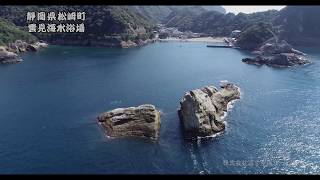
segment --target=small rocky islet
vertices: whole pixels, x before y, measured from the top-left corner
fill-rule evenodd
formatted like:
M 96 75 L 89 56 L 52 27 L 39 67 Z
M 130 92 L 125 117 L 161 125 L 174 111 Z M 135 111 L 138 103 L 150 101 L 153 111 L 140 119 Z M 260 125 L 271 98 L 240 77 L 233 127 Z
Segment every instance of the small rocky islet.
M 224 83 L 220 85 L 220 90 L 213 86 L 207 86 L 200 89 L 197 89 L 186 92 L 180 103 L 180 108 L 177 112 L 182 123 L 183 128 L 186 133 L 195 137 L 205 137 L 213 135 L 224 130 L 225 129 L 224 116 L 228 108 L 228 104 L 237 99 L 240 99 L 240 88 L 231 83 Z M 109 137 L 143 137 L 157 140 L 160 134 L 161 117 L 160 112 L 154 105 L 148 104 L 144 104 L 136 107 L 119 108 L 100 114 L 97 118 L 99 123 L 103 128 Z
M 246 58 L 242 59 L 242 62 L 244 62 L 248 64 L 252 64 L 260 66 L 265 64 L 265 65 L 269 66 L 278 67 L 291 67 L 297 65 L 302 65 L 310 63 L 310 61 L 306 58 L 306 54 L 293 48 L 293 47 L 284 40 L 280 41 L 282 42 L 275 42 L 271 43 L 269 42 L 265 43 L 260 47 L 256 50 L 252 52 L 252 53 L 256 55 L 255 57 L 251 58 Z
M 240 99 L 240 88 L 233 84 L 229 83 L 224 83 L 220 85 L 220 90 L 213 86 L 207 86 L 200 89 L 197 89 L 186 92 L 180 103 L 180 109 L 178 110 L 179 116 L 182 122 L 184 131 L 189 135 L 194 136 L 199 136 L 201 137 L 210 136 L 222 131 L 225 129 L 224 116 L 228 108 L 228 104 L 234 100 Z
M 145 104 L 137 107 L 119 108 L 103 113 L 97 117 L 98 121 L 106 131 L 107 135 L 111 137 L 121 137 L 128 136 L 141 137 L 145 137 L 153 139 L 157 139 L 159 135 L 159 131 L 161 122 L 160 117 L 160 112 L 156 109 L 154 105 L 149 104 Z

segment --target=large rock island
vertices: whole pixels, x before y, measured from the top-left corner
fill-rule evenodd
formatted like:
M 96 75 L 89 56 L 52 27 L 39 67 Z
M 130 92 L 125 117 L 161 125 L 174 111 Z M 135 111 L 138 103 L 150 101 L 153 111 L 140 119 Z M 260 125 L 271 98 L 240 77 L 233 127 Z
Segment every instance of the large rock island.
M 306 64 L 311 62 L 308 60 L 303 56 L 292 53 L 281 53 L 271 56 L 262 56 L 260 55 L 253 58 L 246 58 L 242 59 L 242 61 L 248 64 L 252 64 L 257 65 L 259 66 L 264 64 L 269 66 L 280 67 L 289 67 L 297 65 L 301 65 Z
M 271 42 L 273 43 L 267 42 L 265 43 L 255 51 L 253 53 L 257 55 L 256 57 L 252 58 L 245 58 L 241 60 L 244 62 L 250 64 L 258 65 L 262 65 L 264 64 L 269 66 L 282 67 L 289 67 L 297 65 L 301 65 L 306 64 L 311 62 L 306 58 L 304 53 L 295 49 L 289 44 L 285 41 L 284 40 L 280 42 Z
M 270 66 L 288 67 L 296 65 L 300 65 L 305 64 L 311 62 L 306 58 L 304 53 L 295 49 L 288 43 L 279 36 L 279 29 L 274 27 L 272 23 L 268 23 L 260 22 L 249 27 L 243 32 L 239 34 L 239 37 L 235 41 L 235 45 L 241 49 L 250 51 L 257 56 L 250 58 L 246 58 L 242 59 L 242 61 L 249 64 L 260 65 L 264 64 Z
M 192 90 L 186 93 L 185 94 L 180 103 L 179 116 L 182 121 L 184 129 L 187 133 L 193 136 L 209 136 L 219 132 L 225 129 L 224 118 L 223 118 L 227 110 L 228 104 L 232 101 L 240 98 L 240 89 L 236 86 L 230 83 L 225 83 L 220 86 L 222 88 L 219 90 L 213 86 L 209 86 L 199 89 Z
M 159 135 L 160 123 L 161 122 L 160 117 L 160 112 L 152 105 L 148 104 L 144 104 L 137 107 L 119 108 L 101 114 L 98 118 L 99 123 L 104 127 L 108 136 L 113 137 L 133 136 L 138 137 L 145 137 L 153 139 L 157 139 Z

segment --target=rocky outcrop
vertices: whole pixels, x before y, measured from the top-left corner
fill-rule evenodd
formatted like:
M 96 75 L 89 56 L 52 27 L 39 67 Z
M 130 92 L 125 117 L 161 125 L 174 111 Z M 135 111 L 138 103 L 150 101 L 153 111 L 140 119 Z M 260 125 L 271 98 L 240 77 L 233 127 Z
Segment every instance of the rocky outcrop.
M 1 46 L 0 49 L 0 63 L 3 64 L 7 64 L 11 63 L 12 64 L 21 62 L 23 60 L 17 55 L 20 53 L 31 51 L 37 51 L 44 48 L 48 47 L 48 44 L 43 42 L 38 42 L 31 44 L 25 42 L 20 40 L 17 40 L 13 43 L 9 43 L 8 46 Z
M 43 42 L 38 42 L 31 44 L 28 43 L 20 40 L 17 40 L 13 43 L 9 43 L 7 48 L 9 52 L 20 53 L 31 51 L 38 51 L 40 49 L 45 48 L 49 45 Z
M 264 43 L 260 48 L 252 53 L 257 55 L 257 56 L 253 58 L 246 58 L 242 59 L 242 61 L 248 64 L 250 64 L 259 65 L 259 66 L 264 64 L 269 66 L 286 67 L 290 67 L 296 65 L 301 65 L 306 64 L 311 62 L 306 58 L 304 53 L 295 49 L 289 44 L 286 41 L 282 40 L 282 41 L 277 43 L 273 42 L 274 43 L 268 42 Z
M 21 62 L 22 61 L 18 56 L 16 53 L 11 52 L 7 51 L 5 47 L 3 46 L 1 47 L 0 48 L 0 63 L 2 64 L 17 63 Z
M 138 46 L 137 43 L 134 42 L 130 40 L 126 41 L 121 41 L 120 45 L 122 49 L 123 48 L 129 48 Z
M 99 123 L 104 127 L 108 136 L 115 137 L 128 136 L 143 137 L 147 137 L 153 139 L 157 139 L 159 135 L 160 123 L 160 112 L 152 105 L 148 104 L 144 104 L 137 107 L 121 108 L 116 109 L 101 114 L 98 118 Z
M 265 43 L 255 51 L 252 53 L 259 55 L 273 55 L 283 53 L 293 53 L 297 55 L 305 55 L 304 53 L 295 49 L 289 44 L 284 40 L 280 41 L 282 42 L 275 43 L 267 42 Z
M 127 48 L 138 47 L 143 46 L 150 43 L 156 42 L 156 39 L 148 39 L 144 40 L 138 39 L 140 40 L 132 41 L 131 40 L 125 41 L 121 41 L 120 46 L 122 48 Z
M 240 91 L 238 87 L 230 83 L 226 83 L 221 85 L 221 89 L 219 90 L 213 86 L 208 86 L 203 88 L 190 91 L 185 94 L 180 103 L 180 109 L 178 110 L 179 116 L 182 121 L 183 127 L 185 131 L 193 136 L 209 136 L 221 131 L 225 129 L 225 125 L 223 117 L 227 110 L 228 104 L 232 101 L 240 98 Z
M 308 60 L 303 56 L 292 53 L 281 53 L 271 56 L 262 56 L 260 55 L 256 57 L 252 58 L 245 58 L 241 60 L 247 64 L 262 65 L 264 64 L 269 66 L 284 67 L 290 67 L 296 65 L 301 65 L 306 64 L 311 62 Z

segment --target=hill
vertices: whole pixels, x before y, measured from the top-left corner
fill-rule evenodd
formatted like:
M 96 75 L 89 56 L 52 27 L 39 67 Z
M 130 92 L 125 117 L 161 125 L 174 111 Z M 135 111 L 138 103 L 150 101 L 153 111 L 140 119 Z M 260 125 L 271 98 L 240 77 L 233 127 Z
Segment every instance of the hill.
M 37 41 L 37 38 L 31 34 L 23 30 L 16 26 L 12 23 L 4 19 L 0 18 L 0 45 L 6 45 L 6 44 L 15 42 L 17 40 L 21 40 L 25 41 L 29 43 L 33 43 Z
M 189 30 L 193 32 L 204 33 L 214 36 L 223 36 L 230 35 L 231 31 L 237 29 L 243 31 L 250 26 L 255 23 L 262 22 L 269 22 L 271 23 L 276 16 L 278 11 L 271 10 L 269 11 L 261 12 L 249 14 L 240 13 L 236 15 L 232 13 L 223 14 L 216 11 L 206 11 L 198 14 L 190 12 L 186 13 L 177 12 L 176 14 L 172 14 L 166 23 L 167 26 L 173 27 L 177 27 L 179 30 L 184 31 Z
M 2 17 L 9 20 L 18 26 L 24 27 L 27 26 L 26 16 L 27 12 L 86 12 L 85 27 L 85 33 L 34 33 L 38 38 L 47 41 L 52 44 L 80 45 L 99 46 L 120 46 L 121 41 L 126 41 L 130 40 L 135 41 L 148 39 L 153 28 L 153 24 L 138 15 L 131 12 L 124 6 L 0 6 L 0 17 Z M 56 21 L 55 23 L 60 23 Z
M 318 17 L 320 16 L 320 6 L 287 6 L 279 12 L 279 16 L 275 19 L 274 24 L 280 26 L 281 32 L 280 31 L 281 38 L 285 39 L 290 43 L 296 45 L 320 45 L 320 25 Z

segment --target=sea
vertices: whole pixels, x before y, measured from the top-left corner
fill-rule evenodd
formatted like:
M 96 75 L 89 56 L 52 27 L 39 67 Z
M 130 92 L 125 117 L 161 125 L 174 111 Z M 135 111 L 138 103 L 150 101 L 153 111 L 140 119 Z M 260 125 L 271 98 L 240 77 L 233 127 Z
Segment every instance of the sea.
M 20 54 L 24 61 L 18 64 L 0 65 L 0 174 L 320 174 L 320 47 L 295 47 L 307 54 L 312 63 L 307 65 L 283 68 L 249 65 L 242 62 L 242 58 L 251 56 L 249 52 L 228 48 L 208 48 L 204 42 L 159 42 L 140 47 L 127 49 L 89 47 L 61 46 L 52 45 L 40 51 Z M 218 87 L 221 81 L 227 81 L 235 84 L 241 88 L 241 99 L 235 102 L 225 118 L 227 125 L 225 131 L 214 137 L 189 139 L 184 138 L 178 114 L 179 103 L 185 92 L 210 85 Z M 97 116 L 101 113 L 115 108 L 137 106 L 142 104 L 154 104 L 161 112 L 161 123 L 160 136 L 157 141 L 141 138 L 126 137 L 120 138 L 108 138 L 103 130 L 97 122 Z

